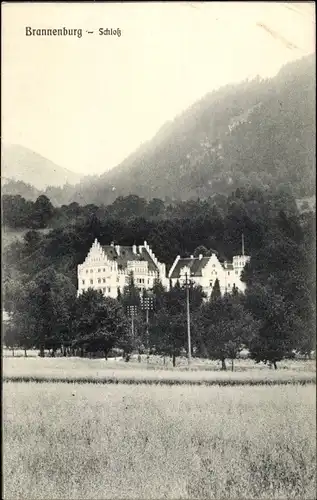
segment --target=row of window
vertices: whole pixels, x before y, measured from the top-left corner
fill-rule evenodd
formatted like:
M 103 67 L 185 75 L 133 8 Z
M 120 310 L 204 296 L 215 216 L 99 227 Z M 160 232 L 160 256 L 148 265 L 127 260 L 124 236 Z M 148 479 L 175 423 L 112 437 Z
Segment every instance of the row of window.
M 100 272 L 104 272 L 107 270 L 104 268 L 98 268 L 97 271 Z M 88 272 L 93 273 L 94 269 L 86 269 L 86 274 L 90 273 Z M 113 266 L 112 267 L 111 265 L 110 270 L 113 271 Z
M 210 287 L 213 287 L 213 281 L 210 281 Z M 230 288 L 231 286 L 230 282 L 229 284 L 228 282 L 227 287 Z M 233 283 L 233 288 L 235 285 L 235 283 Z
M 98 289 L 102 290 L 105 294 L 107 292 L 110 293 L 111 291 L 111 287 L 99 287 Z M 85 291 L 84 287 L 82 290 Z M 88 291 L 88 288 L 87 289 Z
M 98 284 L 105 283 L 106 283 L 106 278 L 98 278 L 97 281 Z M 89 281 L 91 285 L 94 284 L 94 280 L 92 279 L 89 280 Z M 82 285 L 85 285 L 86 281 L 87 280 L 82 280 Z M 117 283 L 119 283 L 119 277 L 117 277 Z

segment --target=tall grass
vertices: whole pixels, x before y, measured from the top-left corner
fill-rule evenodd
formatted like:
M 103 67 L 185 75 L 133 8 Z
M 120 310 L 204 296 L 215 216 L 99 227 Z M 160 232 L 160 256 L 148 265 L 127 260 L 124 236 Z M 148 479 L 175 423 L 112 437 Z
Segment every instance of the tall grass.
M 119 385 L 113 386 L 66 384 L 34 384 L 4 383 L 3 390 L 4 499 L 122 499 L 199 498 L 232 499 L 292 499 L 308 500 L 316 498 L 315 475 L 316 446 L 315 391 L 314 386 L 236 387 L 171 387 L 165 386 L 147 387 Z
M 173 369 L 149 368 L 146 364 L 117 362 L 113 361 L 83 359 L 79 358 L 4 358 L 3 363 L 4 380 L 19 381 L 42 381 L 68 382 L 79 381 L 83 383 L 102 383 L 155 384 L 205 384 L 212 385 L 216 384 L 227 385 L 241 384 L 258 385 L 265 384 L 316 383 L 316 373 L 312 362 L 298 362 L 295 368 L 293 363 L 289 366 L 285 364 L 285 368 L 280 370 L 274 370 L 249 364 L 250 370 L 243 370 L 222 372 L 213 365 L 205 364 L 215 369 L 193 369 L 177 368 Z

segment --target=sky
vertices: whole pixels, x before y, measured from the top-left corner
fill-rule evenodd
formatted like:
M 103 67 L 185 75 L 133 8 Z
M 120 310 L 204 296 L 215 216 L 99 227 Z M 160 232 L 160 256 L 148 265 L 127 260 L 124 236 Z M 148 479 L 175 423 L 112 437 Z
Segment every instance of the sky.
M 173 118 L 207 93 L 229 83 L 239 82 L 257 75 L 264 77 L 274 76 L 285 63 L 315 52 L 315 3 L 243 2 L 88 3 L 2 3 L 2 139 L 5 143 L 22 145 L 73 171 L 87 175 L 102 173 L 117 165 L 142 143 L 152 138 L 162 125 Z M 33 29 L 58 28 L 75 28 L 84 30 L 82 36 L 25 36 L 27 26 Z M 121 29 L 121 36 L 99 36 L 98 28 Z

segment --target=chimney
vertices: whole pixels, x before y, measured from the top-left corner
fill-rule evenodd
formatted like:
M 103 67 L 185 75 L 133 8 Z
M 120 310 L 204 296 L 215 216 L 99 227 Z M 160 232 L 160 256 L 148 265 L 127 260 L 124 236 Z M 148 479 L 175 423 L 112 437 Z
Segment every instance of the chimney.
M 189 257 L 192 259 L 194 259 L 194 256 L 192 255 Z
M 115 248 L 116 251 L 119 256 L 120 254 L 120 245 L 116 245 Z
M 114 242 L 112 241 L 110 246 L 113 247 L 114 247 Z
M 203 256 L 202 254 L 199 254 L 199 260 L 202 260 Z
M 135 244 L 134 246 L 133 244 L 132 249 L 133 254 L 137 254 L 137 248 Z

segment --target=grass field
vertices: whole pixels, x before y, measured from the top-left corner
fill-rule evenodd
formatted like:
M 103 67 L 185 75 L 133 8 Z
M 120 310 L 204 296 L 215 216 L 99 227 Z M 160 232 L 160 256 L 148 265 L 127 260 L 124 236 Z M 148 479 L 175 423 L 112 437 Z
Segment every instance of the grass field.
M 46 358 L 32 357 L 28 358 L 16 357 L 8 357 L 3 359 L 3 376 L 5 380 L 22 381 L 40 381 L 70 382 L 77 381 L 83 382 L 142 384 L 207 384 L 211 385 L 218 384 L 245 384 L 255 384 L 316 383 L 316 370 L 314 361 L 284 361 L 278 370 L 271 369 L 264 365 L 257 365 L 249 360 L 241 360 L 236 363 L 235 371 L 222 372 L 216 362 L 210 363 L 203 363 L 199 360 L 194 361 L 190 371 L 185 364 L 174 369 L 170 366 L 163 366 L 153 362 L 148 364 L 143 360 L 141 364 L 134 360 L 128 363 L 112 360 L 77 358 Z
M 16 500 L 49 499 L 166 499 L 191 498 L 240 499 L 293 499 L 308 500 L 316 498 L 315 476 L 316 472 L 316 457 L 315 386 L 233 387 L 154 386 L 120 385 L 115 386 L 68 384 L 30 384 L 8 382 L 3 384 L 3 454 L 4 498 Z

